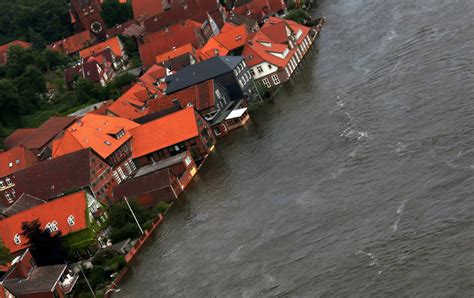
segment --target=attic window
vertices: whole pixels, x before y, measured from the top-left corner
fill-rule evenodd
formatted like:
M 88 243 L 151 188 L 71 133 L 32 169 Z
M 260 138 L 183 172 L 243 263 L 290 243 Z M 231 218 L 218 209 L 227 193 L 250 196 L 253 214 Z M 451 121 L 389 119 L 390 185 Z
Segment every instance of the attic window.
M 17 159 L 16 162 L 17 165 L 20 164 L 20 160 Z
M 116 135 L 116 139 L 119 139 L 125 135 L 125 131 L 123 129 L 119 131 Z
M 48 223 L 45 228 L 50 233 L 54 232 L 59 230 L 58 225 L 59 224 L 55 221 Z
M 8 165 L 10 168 L 13 167 L 13 163 L 11 162 L 10 161 Z
M 260 44 L 264 46 L 269 48 L 270 46 L 271 48 L 271 43 L 269 42 L 259 41 Z
M 13 239 L 14 243 L 17 245 L 21 244 L 21 239 L 19 234 L 15 234 L 14 238 Z
M 70 215 L 67 220 L 69 226 L 73 226 L 75 223 L 75 219 L 73 215 Z
M 108 141 L 104 141 L 105 144 L 109 146 L 112 144 Z

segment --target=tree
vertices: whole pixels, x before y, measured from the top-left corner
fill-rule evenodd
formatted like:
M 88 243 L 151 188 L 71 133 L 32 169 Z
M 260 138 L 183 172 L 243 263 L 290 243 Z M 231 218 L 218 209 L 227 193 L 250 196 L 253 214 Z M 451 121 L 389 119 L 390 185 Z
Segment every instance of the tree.
M 46 229 L 42 230 L 39 218 L 30 222 L 22 222 L 22 236 L 28 239 L 27 245 L 30 247 L 30 250 L 38 266 L 42 266 L 65 263 L 66 254 L 61 237 L 61 232 L 54 232 L 52 233 Z
M 12 254 L 11 256 L 10 251 L 7 247 L 6 248 L 0 240 L 0 265 L 4 265 L 8 263 L 12 260 Z
M 125 240 L 129 238 L 135 239 L 140 236 L 140 231 L 130 211 L 130 210 L 125 202 L 121 202 L 112 206 L 110 210 L 109 223 L 112 230 L 111 234 L 111 238 L 114 243 Z M 155 214 L 152 209 L 147 209 L 137 204 L 134 200 L 129 200 L 130 205 L 142 227 L 142 228 L 146 229 L 147 225 L 149 224 L 150 220 L 154 218 Z
M 133 15 L 131 7 L 129 3 L 121 3 L 117 0 L 105 0 L 101 7 L 102 11 L 101 10 L 101 15 L 108 28 L 109 27 L 112 27 L 118 24 L 121 24 L 133 18 Z
M 289 20 L 291 20 L 304 25 L 307 21 L 307 20 L 311 19 L 311 15 L 310 17 L 309 13 L 302 9 L 294 9 L 290 11 L 289 11 L 285 18 Z

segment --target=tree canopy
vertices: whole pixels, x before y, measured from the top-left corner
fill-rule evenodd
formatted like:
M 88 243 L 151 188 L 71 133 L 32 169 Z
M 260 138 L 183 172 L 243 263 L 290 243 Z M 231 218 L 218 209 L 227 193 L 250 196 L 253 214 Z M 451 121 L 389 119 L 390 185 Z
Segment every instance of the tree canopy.
M 3 244 L 0 239 L 0 265 L 4 265 L 8 263 L 12 260 L 12 256 L 10 253 L 9 249 L 3 245 Z
M 114 26 L 118 24 L 121 24 L 133 18 L 133 14 L 131 6 L 128 2 L 126 3 L 121 3 L 117 0 L 105 0 L 101 7 L 102 10 L 101 15 L 104 20 L 106 24 L 109 28 Z
M 70 0 L 0 0 L 0 44 L 4 44 L 13 40 L 19 39 L 31 41 L 35 46 L 42 47 L 48 43 L 61 39 L 72 34 L 73 30 L 68 13 L 69 5 Z
M 39 219 L 37 219 L 30 222 L 22 222 L 22 236 L 28 239 L 27 243 L 34 258 L 38 266 L 43 266 L 64 263 L 66 258 L 66 251 L 63 245 L 60 232 L 54 232 L 52 233 L 48 230 L 42 229 Z
M 310 14 L 303 9 L 299 8 L 291 10 L 290 10 L 285 17 L 286 19 L 291 20 L 304 25 L 307 21 L 311 19 L 311 18 Z

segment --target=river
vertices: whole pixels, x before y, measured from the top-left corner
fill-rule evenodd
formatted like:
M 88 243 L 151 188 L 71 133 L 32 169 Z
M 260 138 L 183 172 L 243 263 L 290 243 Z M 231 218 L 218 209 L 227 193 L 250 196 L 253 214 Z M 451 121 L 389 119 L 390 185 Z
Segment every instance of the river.
M 474 296 L 474 37 L 474 1 L 410 0 L 320 0 L 313 15 L 327 17 L 327 22 L 310 55 L 305 58 L 303 69 L 274 99 L 252 114 L 252 124 L 221 141 L 182 198 L 189 201 L 175 208 L 153 239 L 140 254 L 120 288 L 117 297 L 251 297 L 274 296 L 309 297 L 379 297 L 383 296 L 458 297 Z

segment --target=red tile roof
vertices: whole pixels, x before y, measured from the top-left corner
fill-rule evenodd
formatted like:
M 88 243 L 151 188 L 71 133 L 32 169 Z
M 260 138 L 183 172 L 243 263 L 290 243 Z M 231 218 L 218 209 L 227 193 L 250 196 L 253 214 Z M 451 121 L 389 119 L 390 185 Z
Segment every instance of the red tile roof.
M 155 57 L 155 62 L 159 64 L 161 63 L 175 58 L 186 54 L 193 54 L 194 50 L 193 44 L 189 43 L 177 48 L 176 48 L 164 53 L 159 55 Z
M 165 31 L 165 30 L 160 31 L 147 35 L 144 39 L 144 43 L 139 44 L 139 50 L 141 59 L 143 63 L 144 67 L 148 68 L 155 63 L 155 57 L 161 54 L 163 54 L 172 50 L 183 46 L 187 44 L 192 44 L 195 48 L 199 48 L 205 41 L 203 36 L 201 35 L 199 26 L 198 26 L 192 22 L 187 22 L 184 24 L 177 24 Z
M 36 129 L 34 128 L 22 128 L 16 130 L 6 138 L 4 140 L 5 149 L 9 150 L 10 149 L 16 146 L 21 143 L 24 139 L 34 133 Z
M 143 17 L 152 16 L 163 12 L 164 10 L 164 3 L 168 3 L 167 2 L 166 0 L 132 0 L 132 6 L 134 17 L 135 18 L 137 19 Z
M 32 46 L 32 44 L 30 43 L 19 40 L 16 40 L 11 42 L 0 46 L 0 64 L 5 64 L 7 61 L 7 55 L 8 49 L 12 46 L 19 46 L 23 48 L 28 48 Z
M 245 25 L 241 25 L 237 26 L 230 23 L 225 23 L 222 29 L 221 28 L 221 33 L 211 38 L 200 50 L 200 58 L 203 60 L 211 58 L 217 55 L 220 56 L 226 56 L 230 52 L 244 46 L 246 42 L 248 35 L 247 29 Z
M 47 145 L 53 138 L 61 132 L 72 123 L 75 119 L 75 117 L 51 117 L 31 134 L 23 140 L 20 144 L 31 150 L 40 149 Z
M 56 51 L 62 52 L 68 55 L 73 54 L 89 46 L 94 43 L 95 38 L 87 29 L 86 31 L 81 32 L 63 39 L 55 42 L 47 47 L 50 49 Z
M 185 107 L 189 104 L 193 105 L 197 111 L 201 111 L 209 108 L 215 105 L 214 88 L 213 82 L 214 81 L 210 80 L 190 87 L 172 94 L 159 97 L 149 103 L 149 113 L 153 113 L 169 109 L 173 106 L 173 100 L 178 100 L 181 107 Z
M 139 126 L 137 123 L 123 118 L 99 115 L 95 114 L 87 114 L 69 127 L 63 137 L 53 142 L 53 148 L 52 152 L 53 158 L 67 154 L 76 151 L 80 148 L 90 148 L 100 156 L 105 159 L 109 156 L 130 139 L 132 135 L 127 131 Z M 118 133 L 121 129 L 126 133 L 118 139 L 114 135 Z
M 87 205 L 85 192 L 81 191 L 73 194 L 62 197 L 47 203 L 41 204 L 32 208 L 7 218 L 0 221 L 0 236 L 5 246 L 9 248 L 11 253 L 14 253 L 25 248 L 28 240 L 21 236 L 21 244 L 15 244 L 14 239 L 16 234 L 21 235 L 22 231 L 21 226 L 23 222 L 39 219 L 44 230 L 46 223 L 56 222 L 59 229 L 63 236 L 87 228 Z M 68 219 L 70 216 L 74 216 L 74 225 L 68 225 Z
M 31 165 L 39 161 L 37 158 L 31 151 L 23 147 L 19 146 L 4 152 L 0 153 L 0 177 L 4 177 L 22 169 Z
M 309 33 L 311 29 L 308 27 L 300 24 L 291 20 L 288 20 L 276 17 L 272 17 L 268 18 L 263 28 L 267 28 L 280 23 L 284 23 L 288 25 L 295 34 L 297 34 L 301 29 L 301 34 L 297 41 L 298 44 L 301 44 L 306 37 Z
M 189 107 L 155 120 L 140 126 L 130 131 L 133 136 L 132 143 L 133 152 L 132 157 L 137 158 L 168 147 L 193 138 L 199 135 L 195 111 L 193 107 Z
M 114 55 L 118 57 L 122 57 L 124 54 L 124 48 L 119 38 L 117 37 L 113 37 L 103 42 L 88 48 L 80 51 L 79 54 L 82 58 L 87 58 L 105 50 L 105 49 L 110 48 L 114 54 Z

